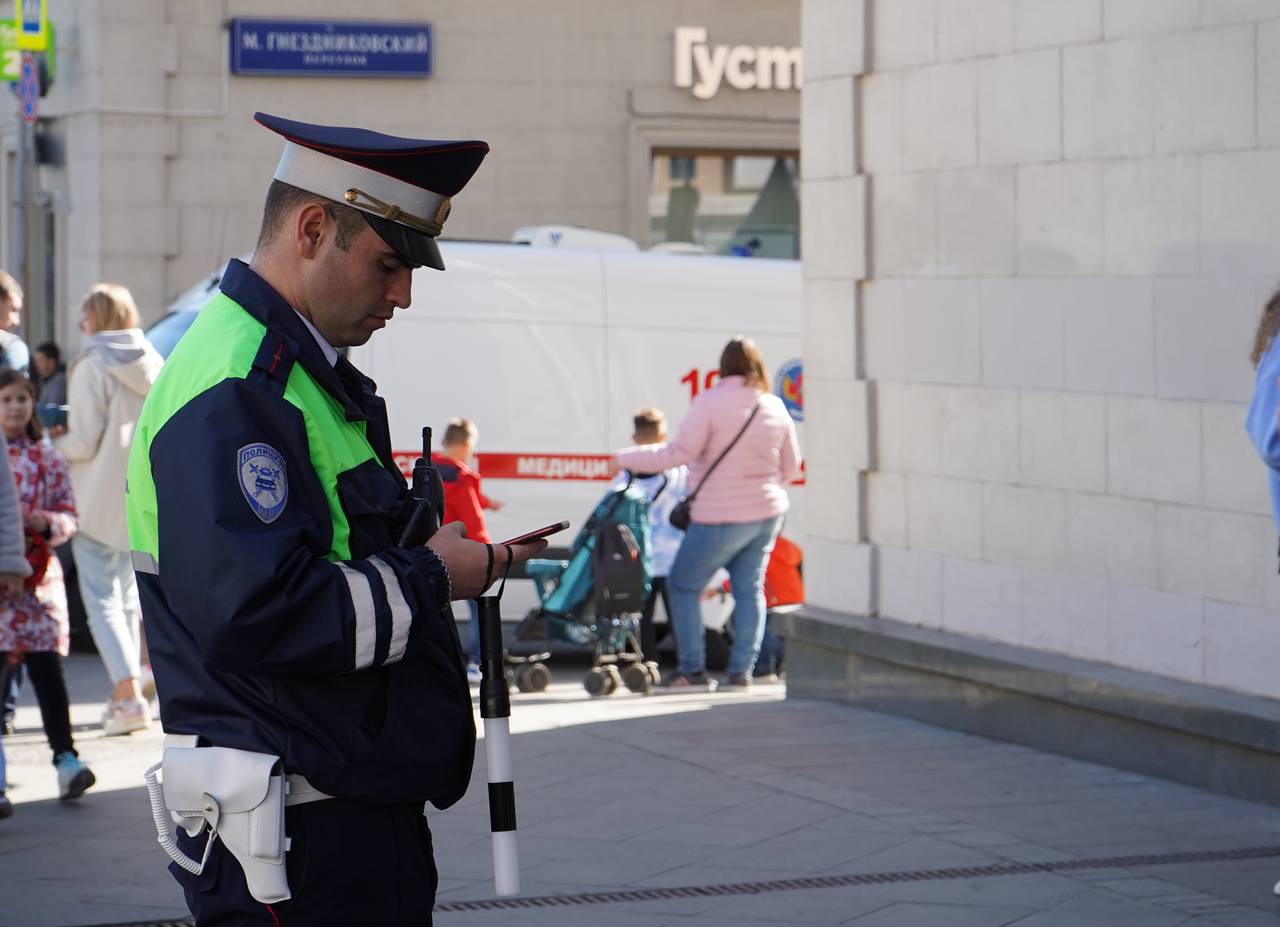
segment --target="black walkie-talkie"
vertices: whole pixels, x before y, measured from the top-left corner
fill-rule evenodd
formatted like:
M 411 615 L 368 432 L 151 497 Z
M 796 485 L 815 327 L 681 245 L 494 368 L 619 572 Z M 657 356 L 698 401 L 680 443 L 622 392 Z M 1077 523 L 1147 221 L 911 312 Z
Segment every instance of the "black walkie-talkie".
M 438 471 L 431 463 L 432 429 L 425 426 L 422 430 L 423 454 L 414 464 L 411 494 L 412 511 L 400 538 L 399 546 L 408 548 L 421 546 L 434 535 L 440 526 L 444 508 L 444 493 L 443 482 Z

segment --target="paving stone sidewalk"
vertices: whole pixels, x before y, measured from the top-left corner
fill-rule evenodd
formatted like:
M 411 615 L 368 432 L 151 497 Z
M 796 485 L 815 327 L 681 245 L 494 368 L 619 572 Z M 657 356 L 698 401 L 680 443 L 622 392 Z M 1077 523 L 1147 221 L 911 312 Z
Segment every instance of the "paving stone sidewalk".
M 1280 925 L 1280 902 L 1270 891 L 1280 872 L 1280 810 L 1216 796 L 1198 790 L 876 713 L 814 702 L 785 701 L 782 686 L 759 687 L 751 694 L 586 697 L 571 666 L 546 694 L 514 696 L 514 748 L 524 896 L 573 896 L 578 904 L 470 911 L 466 902 L 493 899 L 482 750 L 469 795 L 452 810 L 430 814 L 440 872 L 438 926 L 471 927 L 502 924 L 673 927 L 677 925 L 854 924 L 860 927 L 984 927 Z M 0 826 L 0 927 L 134 924 L 179 919 L 186 913 L 151 829 L 139 776 L 159 752 L 159 732 L 105 740 L 87 728 L 77 736 L 101 783 L 78 804 L 59 804 L 35 707 L 23 704 L 18 735 L 5 741 L 15 816 Z M 91 727 L 107 684 L 95 659 L 76 656 L 68 668 L 76 723 Z M 1154 864 L 1149 857 L 1271 847 L 1263 858 Z M 600 895 L 621 890 L 640 900 L 605 900 Z M 712 894 L 706 886 L 735 885 L 727 894 Z M 835 887 L 791 882 L 825 878 Z

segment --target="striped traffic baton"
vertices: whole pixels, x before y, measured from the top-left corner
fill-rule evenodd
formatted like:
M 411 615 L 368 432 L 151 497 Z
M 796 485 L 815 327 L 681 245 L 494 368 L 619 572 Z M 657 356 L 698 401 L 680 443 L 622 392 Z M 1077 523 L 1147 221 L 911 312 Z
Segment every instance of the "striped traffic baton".
M 499 897 L 519 894 L 520 888 L 510 730 L 510 700 L 504 665 L 499 601 L 500 593 L 495 596 L 484 596 L 477 599 L 482 665 L 482 678 L 479 702 L 484 731 L 493 856 L 495 892 Z

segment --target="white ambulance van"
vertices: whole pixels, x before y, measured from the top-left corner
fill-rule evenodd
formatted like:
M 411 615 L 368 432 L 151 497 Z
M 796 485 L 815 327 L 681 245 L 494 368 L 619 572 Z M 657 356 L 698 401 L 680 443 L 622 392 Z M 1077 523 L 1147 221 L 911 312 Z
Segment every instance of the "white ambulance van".
M 753 337 L 762 349 L 777 391 L 798 423 L 804 448 L 801 351 L 801 269 L 798 261 L 643 252 L 621 236 L 562 227 L 520 229 L 512 243 L 440 242 L 447 272 L 422 269 L 414 273 L 411 307 L 399 310 L 389 328 L 350 352 L 351 361 L 376 382 L 387 403 L 395 451 L 406 474 L 419 454 L 422 426 L 432 426 L 438 439 L 451 416 L 474 420 L 480 435 L 476 465 L 487 494 L 505 504 L 501 511 L 485 513 L 489 531 L 498 541 L 564 519 L 574 526 L 550 542 L 565 547 L 606 489 L 611 452 L 631 443 L 633 411 L 648 405 L 663 409 L 674 434 L 693 397 L 716 381 L 720 349 L 736 333 Z M 218 283 L 216 274 L 179 299 L 148 334 L 165 355 Z M 516 583 L 505 593 L 504 618 L 518 618 L 536 602 L 530 584 Z M 797 485 L 786 533 L 803 545 L 804 532 Z

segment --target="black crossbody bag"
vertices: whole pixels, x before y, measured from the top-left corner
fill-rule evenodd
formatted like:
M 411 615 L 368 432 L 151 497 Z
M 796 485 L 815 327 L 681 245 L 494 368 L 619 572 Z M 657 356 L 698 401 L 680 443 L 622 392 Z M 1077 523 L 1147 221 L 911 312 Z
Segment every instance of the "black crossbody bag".
M 712 473 L 728 453 L 740 440 L 760 409 L 760 405 L 758 401 L 749 417 L 733 440 L 719 455 L 708 470 L 692 494 L 680 500 L 673 508 L 669 516 L 669 521 L 672 526 L 682 531 L 686 531 L 691 523 L 690 508 L 700 490 Z

